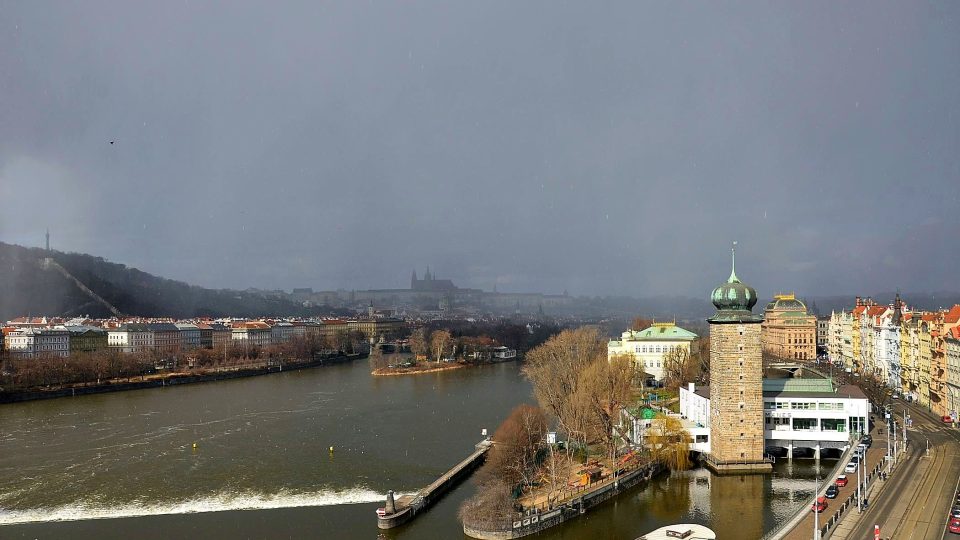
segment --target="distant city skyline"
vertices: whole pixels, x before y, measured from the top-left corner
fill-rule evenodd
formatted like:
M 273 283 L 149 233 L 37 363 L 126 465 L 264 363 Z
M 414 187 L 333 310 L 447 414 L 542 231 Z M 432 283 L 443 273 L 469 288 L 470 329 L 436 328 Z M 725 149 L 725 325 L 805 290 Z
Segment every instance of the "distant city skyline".
M 763 295 L 789 290 L 828 295 L 887 290 L 956 290 L 960 254 L 953 247 L 960 224 L 960 5 L 895 3 L 697 5 L 655 4 L 578 5 L 491 3 L 456 5 L 426 2 L 386 5 L 349 2 L 299 5 L 121 4 L 94 1 L 77 4 L 6 3 L 0 42 L 0 241 L 42 247 L 47 226 L 52 248 L 93 254 L 165 277 L 211 288 L 314 289 L 404 287 L 411 268 L 427 266 L 462 287 L 579 295 L 679 295 L 704 299 L 727 270 L 728 245 L 737 239 L 739 273 Z

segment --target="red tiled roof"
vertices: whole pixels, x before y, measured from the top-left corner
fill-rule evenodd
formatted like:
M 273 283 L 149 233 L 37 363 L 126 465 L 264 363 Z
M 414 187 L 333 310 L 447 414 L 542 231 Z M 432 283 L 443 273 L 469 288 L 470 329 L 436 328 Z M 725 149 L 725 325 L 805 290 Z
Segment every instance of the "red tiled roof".
M 960 322 L 960 304 L 956 304 L 945 314 L 944 320 L 948 323 L 955 323 Z
M 922 320 L 925 321 L 933 321 L 937 318 L 935 313 L 924 313 L 922 316 Z
M 956 340 L 960 340 L 960 326 L 955 326 L 957 327 L 952 327 L 950 330 L 950 334 L 952 338 Z
M 876 316 L 882 314 L 887 308 L 884 306 L 872 306 L 868 311 L 868 315 L 871 316 Z
M 861 315 L 867 308 L 867 306 L 858 306 L 852 312 L 856 315 Z

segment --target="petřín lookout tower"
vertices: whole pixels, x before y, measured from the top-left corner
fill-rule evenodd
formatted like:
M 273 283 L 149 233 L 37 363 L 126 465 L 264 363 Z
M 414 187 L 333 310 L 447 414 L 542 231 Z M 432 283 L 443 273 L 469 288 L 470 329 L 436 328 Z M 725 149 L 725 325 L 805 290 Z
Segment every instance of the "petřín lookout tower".
M 762 360 L 761 327 L 764 318 L 750 311 L 757 301 L 756 291 L 740 281 L 735 272 L 735 241 L 734 243 L 731 274 L 727 281 L 713 290 L 711 300 L 718 311 L 707 320 L 710 326 L 710 399 L 711 453 L 706 456 L 705 464 L 716 473 L 768 472 L 772 470 L 772 463 L 764 457 L 764 425 L 762 393 Z

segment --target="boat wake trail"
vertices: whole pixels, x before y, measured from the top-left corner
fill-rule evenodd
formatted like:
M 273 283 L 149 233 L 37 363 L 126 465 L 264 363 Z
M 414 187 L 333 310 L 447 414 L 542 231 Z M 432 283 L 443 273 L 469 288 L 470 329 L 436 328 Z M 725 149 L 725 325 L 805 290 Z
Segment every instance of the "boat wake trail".
M 7 509 L 0 507 L 0 526 L 30 523 L 126 518 L 145 516 L 249 510 L 256 510 L 368 503 L 382 501 L 387 496 L 361 487 L 337 491 L 325 490 L 310 492 L 289 492 L 283 491 L 273 494 L 247 492 L 218 494 L 179 501 L 150 503 L 137 501 L 115 505 L 80 502 L 54 507 L 19 509 Z

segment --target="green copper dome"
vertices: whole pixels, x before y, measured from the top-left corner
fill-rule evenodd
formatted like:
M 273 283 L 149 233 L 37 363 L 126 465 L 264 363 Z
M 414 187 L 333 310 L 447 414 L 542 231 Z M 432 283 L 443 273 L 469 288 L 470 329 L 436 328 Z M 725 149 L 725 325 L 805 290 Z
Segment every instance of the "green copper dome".
M 711 295 L 711 300 L 718 312 L 707 321 L 714 322 L 757 322 L 762 321 L 762 317 L 752 314 L 751 310 L 757 302 L 757 295 L 755 289 L 741 282 L 735 272 L 735 254 L 734 252 L 731 274 L 727 281 L 714 289 Z

